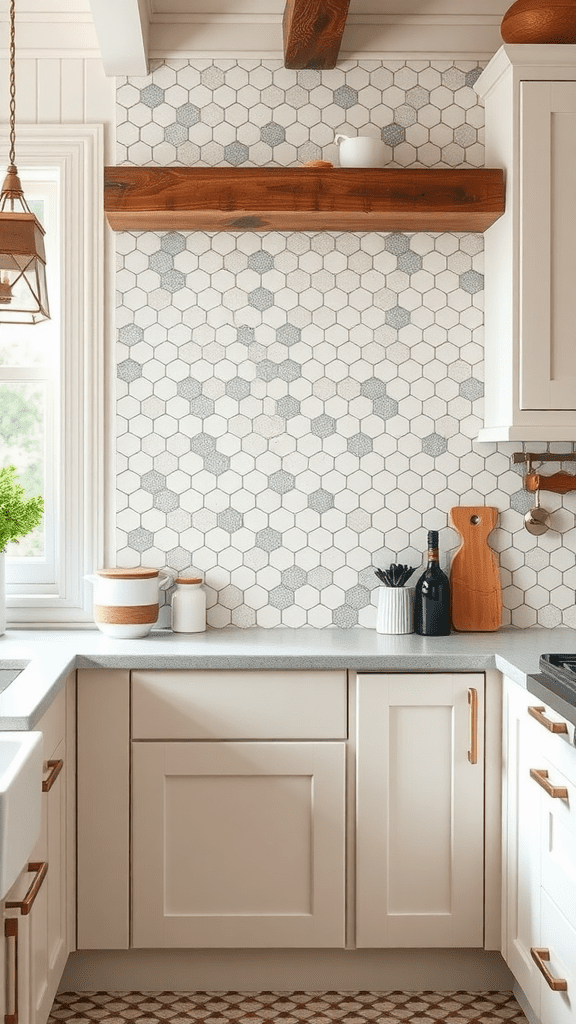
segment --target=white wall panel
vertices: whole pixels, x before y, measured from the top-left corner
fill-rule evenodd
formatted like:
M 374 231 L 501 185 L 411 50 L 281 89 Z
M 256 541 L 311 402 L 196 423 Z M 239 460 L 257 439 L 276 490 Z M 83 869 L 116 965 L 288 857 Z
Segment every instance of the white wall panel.
M 99 58 L 37 58 L 19 57 L 17 51 L 16 66 L 16 112 L 17 124 L 50 123 L 100 123 L 109 126 L 107 144 L 112 139 L 115 105 L 115 79 L 106 78 Z M 8 122 L 9 82 L 8 60 L 3 57 L 0 61 L 0 120 Z
M 61 115 L 62 121 L 74 123 L 85 121 L 84 98 L 84 73 L 85 61 L 79 60 L 64 60 L 60 62 L 61 100 Z
M 60 123 L 62 119 L 61 113 L 61 71 L 62 61 L 55 59 L 42 59 L 38 61 L 37 80 L 38 104 L 38 122 L 43 123 Z

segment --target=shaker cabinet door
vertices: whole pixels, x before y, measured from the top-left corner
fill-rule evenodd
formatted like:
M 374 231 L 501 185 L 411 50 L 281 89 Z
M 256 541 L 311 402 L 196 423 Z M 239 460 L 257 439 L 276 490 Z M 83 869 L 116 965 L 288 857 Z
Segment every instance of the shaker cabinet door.
M 48 784 L 55 779 L 48 791 L 43 792 L 43 816 L 42 833 L 37 847 L 30 858 L 32 862 L 48 864 L 48 871 L 35 903 L 34 911 L 30 916 L 31 946 L 30 979 L 33 1020 L 40 1024 L 48 1019 L 56 991 L 68 957 L 67 918 L 67 888 L 66 775 L 66 744 L 63 738 L 55 750 L 50 753 L 48 766 L 44 782 Z
M 335 742 L 133 742 L 132 896 L 133 946 L 138 947 L 340 947 L 344 946 L 344 855 L 345 743 Z
M 46 875 L 39 889 L 29 916 L 30 951 L 29 972 L 31 1019 L 36 1024 L 43 1024 L 48 1019 L 54 998 L 67 961 L 69 949 L 68 922 L 68 909 L 69 872 L 74 870 L 68 855 L 67 794 L 73 751 L 67 742 L 67 701 L 72 702 L 74 679 L 69 679 L 67 687 L 62 689 L 38 725 L 44 735 L 44 776 L 42 784 L 42 821 L 40 838 L 30 857 L 32 863 L 48 865 Z
M 576 351 L 573 340 L 576 305 L 573 271 L 576 260 L 576 208 L 574 202 L 574 167 L 576 163 L 576 47 L 554 45 L 500 47 L 474 86 L 484 102 L 486 116 L 485 147 L 487 165 L 503 167 L 506 173 L 506 212 L 485 234 L 485 380 L 484 425 L 477 438 L 482 441 L 567 441 L 576 439 Z
M 540 727 L 528 713 L 529 706 L 538 705 L 538 700 L 517 684 L 506 678 L 504 704 L 505 719 L 503 777 L 504 788 L 503 871 L 504 893 L 504 953 L 507 963 L 535 1012 L 539 1014 L 540 1000 L 540 977 L 530 951 L 532 947 L 540 947 L 540 885 L 541 807 L 542 791 L 530 776 L 530 770 L 544 767 L 541 756 Z
M 549 82 L 527 81 L 521 83 L 521 212 L 519 293 L 520 303 L 520 408 L 528 410 L 574 410 L 576 406 L 576 348 L 574 344 L 574 325 L 576 318 L 576 291 L 574 287 L 574 267 L 576 263 L 576 206 L 574 202 L 574 168 L 576 164 L 576 82 Z
M 484 901 L 484 834 L 483 823 L 484 773 L 484 676 L 479 674 L 453 674 L 407 675 L 363 674 L 358 677 L 357 704 L 358 753 L 357 790 L 356 938 L 358 947 L 481 947 L 483 943 Z

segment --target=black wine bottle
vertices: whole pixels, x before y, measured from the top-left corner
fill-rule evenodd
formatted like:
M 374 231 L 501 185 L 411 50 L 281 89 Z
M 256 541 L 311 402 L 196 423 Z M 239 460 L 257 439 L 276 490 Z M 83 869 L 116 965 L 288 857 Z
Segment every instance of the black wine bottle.
M 445 636 L 451 634 L 450 619 L 450 609 L 449 580 L 445 573 L 440 569 L 438 551 L 438 531 L 428 531 L 428 565 L 416 584 L 414 599 L 414 633 L 426 636 Z

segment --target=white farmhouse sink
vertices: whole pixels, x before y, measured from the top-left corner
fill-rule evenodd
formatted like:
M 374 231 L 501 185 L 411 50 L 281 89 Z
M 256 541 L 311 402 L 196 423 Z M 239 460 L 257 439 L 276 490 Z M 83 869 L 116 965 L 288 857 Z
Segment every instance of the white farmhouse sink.
M 41 819 L 41 795 L 43 759 L 43 738 L 41 732 L 10 732 L 0 732 L 0 899 L 4 898 L 24 866 L 39 836 Z
M 0 692 L 7 688 L 21 672 L 23 668 L 5 668 L 0 665 Z
M 3 660 L 0 660 L 0 693 L 2 693 L 20 674 L 29 663 L 28 661 L 19 661 L 16 665 L 13 661 L 12 665 Z

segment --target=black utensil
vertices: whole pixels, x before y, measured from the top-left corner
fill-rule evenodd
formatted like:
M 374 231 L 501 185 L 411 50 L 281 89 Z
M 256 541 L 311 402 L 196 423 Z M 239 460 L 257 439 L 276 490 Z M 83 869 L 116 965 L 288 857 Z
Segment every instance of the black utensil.
M 376 575 L 386 586 L 393 587 L 402 587 L 407 581 L 415 570 L 415 567 L 395 563 L 391 563 L 388 570 L 382 570 L 378 568 L 374 569 Z

